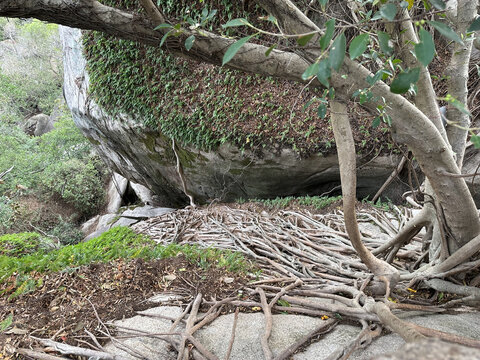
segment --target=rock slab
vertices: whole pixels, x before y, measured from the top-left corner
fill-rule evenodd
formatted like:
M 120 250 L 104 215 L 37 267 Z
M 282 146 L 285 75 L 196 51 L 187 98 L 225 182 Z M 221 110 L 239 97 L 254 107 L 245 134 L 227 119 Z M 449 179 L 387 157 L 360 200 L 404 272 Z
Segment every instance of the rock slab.
M 376 339 L 366 349 L 360 349 L 351 354 L 349 359 L 354 360 L 374 359 L 379 360 L 403 360 L 410 359 L 421 360 L 440 359 L 459 360 L 480 360 L 480 350 L 446 343 L 435 340 L 429 340 L 424 343 L 406 344 L 397 334 L 387 334 Z M 234 339 L 230 360 L 260 360 L 264 358 L 260 340 L 264 332 L 264 315 L 260 312 L 255 313 L 239 313 Z M 324 320 L 308 316 L 273 314 L 273 325 L 269 344 L 274 356 L 278 356 L 281 352 L 319 326 Z M 406 320 L 431 328 L 475 339 L 480 340 L 480 329 L 477 325 L 480 321 L 480 312 L 450 315 L 428 314 L 411 314 Z M 297 353 L 293 356 L 293 360 L 318 360 L 327 359 L 336 352 L 343 349 L 355 339 L 361 331 L 361 327 L 339 324 L 335 329 L 307 347 L 304 351 Z M 173 322 L 182 312 L 181 307 L 161 306 L 145 311 L 132 318 L 114 322 L 121 332 L 128 328 L 132 331 L 154 334 L 168 332 Z M 195 333 L 195 338 L 220 359 L 225 358 L 233 327 L 234 314 L 227 314 L 220 317 Z M 169 348 L 165 341 L 149 337 L 138 337 L 122 341 L 123 345 L 140 352 L 145 359 L 173 359 L 177 356 Z M 122 350 L 122 346 L 109 344 L 106 348 L 111 352 L 133 360 L 135 357 Z

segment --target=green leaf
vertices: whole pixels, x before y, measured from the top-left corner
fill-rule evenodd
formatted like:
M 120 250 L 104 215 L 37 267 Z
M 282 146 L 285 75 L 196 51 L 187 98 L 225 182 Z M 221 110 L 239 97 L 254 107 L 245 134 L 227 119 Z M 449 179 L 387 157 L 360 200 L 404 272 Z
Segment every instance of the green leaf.
M 0 322 L 0 332 L 4 332 L 8 328 L 10 327 L 13 321 L 13 314 L 10 313 L 4 320 Z
M 164 35 L 161 40 L 159 46 L 159 47 L 163 47 L 162 46 L 168 37 L 169 36 L 171 35 L 174 30 L 173 29 L 169 31 L 165 34 Z
M 328 0 L 318 0 L 318 1 L 320 4 L 323 10 L 325 8 L 328 2 Z
M 378 37 L 380 48 L 382 52 L 388 55 L 391 55 L 393 52 L 394 48 L 390 46 L 390 35 L 387 33 L 382 31 L 378 31 Z
M 431 34 L 422 27 L 421 26 L 419 33 L 420 42 L 415 45 L 415 54 L 417 58 L 423 66 L 427 67 L 433 59 L 435 55 L 435 45 Z
M 335 19 L 331 19 L 326 22 L 326 27 L 324 35 L 321 37 L 320 42 L 321 49 L 324 50 L 327 48 L 330 43 L 331 39 L 332 40 L 335 28 Z
M 277 20 L 274 16 L 270 15 L 269 14 L 267 18 L 266 16 L 266 20 L 271 22 L 275 24 L 277 24 Z
M 322 59 L 318 65 L 318 68 L 317 77 L 321 84 L 328 88 L 330 86 L 329 81 L 331 74 L 330 64 L 328 59 Z
M 251 38 L 255 36 L 256 35 L 249 35 L 251 36 L 244 37 L 230 45 L 223 57 L 222 66 L 229 62 L 235 55 L 245 43 L 247 43 Z
M 319 64 L 320 63 L 316 62 L 312 64 L 304 71 L 304 72 L 302 75 L 302 79 L 304 80 L 308 80 L 312 77 L 318 74 Z
M 381 120 L 380 116 L 378 116 L 373 120 L 372 124 L 372 128 L 375 128 L 379 126 L 381 122 Z
M 206 18 L 205 20 L 207 21 L 212 19 L 217 13 L 217 10 L 213 9 L 215 10 L 210 11 L 210 12 Z
M 379 10 L 381 17 L 389 21 L 393 21 L 394 20 L 397 13 L 397 8 L 395 4 L 391 3 L 384 4 Z
M 329 55 L 330 62 L 330 66 L 337 71 L 339 70 L 343 63 L 346 50 L 346 38 L 344 34 L 345 33 L 341 33 L 335 40 L 330 51 L 330 57 Z
M 463 44 L 463 42 L 461 38 L 447 25 L 441 22 L 435 21 L 427 21 L 427 23 L 434 27 L 441 34 L 445 37 L 449 39 L 458 43 Z
M 154 30 L 164 29 L 165 28 L 169 28 L 169 29 L 173 28 L 173 26 L 169 24 L 168 24 L 164 23 L 166 24 L 161 24 L 155 27 Z
M 350 44 L 349 51 L 350 57 L 352 60 L 358 57 L 365 52 L 369 43 L 369 35 L 367 34 L 361 34 L 356 37 L 352 40 Z
M 195 40 L 195 36 L 193 35 L 192 35 L 188 37 L 185 42 L 185 48 L 188 50 L 186 51 L 190 51 L 190 50 L 192 47 Z
M 433 6 L 439 10 L 445 10 L 446 6 L 445 2 L 441 0 L 429 0 L 429 1 Z
M 392 82 L 390 86 L 390 92 L 397 94 L 402 94 L 408 91 L 412 83 L 416 83 L 418 81 L 420 72 L 420 68 L 414 68 L 407 71 L 404 71 L 397 75 L 395 79 Z
M 466 107 L 462 102 L 452 97 L 449 97 L 447 101 L 451 104 L 461 112 L 469 116 L 471 116 L 471 114 Z
M 317 99 L 315 96 L 307 102 L 303 107 L 304 112 L 313 102 L 317 100 Z
M 222 25 L 222 28 L 235 27 L 249 25 L 249 23 L 247 19 L 243 18 L 236 18 L 238 19 L 233 19 L 227 22 L 226 24 Z
M 300 46 L 304 46 L 312 39 L 315 34 L 308 34 L 310 35 L 299 36 L 301 37 L 297 38 L 297 42 Z
M 479 31 L 480 29 L 480 17 L 477 17 L 470 25 L 467 31 L 468 32 Z
M 323 119 L 325 118 L 327 112 L 327 108 L 326 104 L 323 103 L 318 106 L 317 113 L 320 118 Z
M 472 135 L 470 139 L 470 140 L 473 144 L 475 148 L 479 149 L 480 147 L 480 136 L 476 135 Z
M 371 86 L 373 85 L 382 78 L 385 74 L 390 75 L 391 75 L 391 73 L 383 69 L 381 69 L 373 76 L 368 76 L 366 79 L 367 83 Z
M 289 307 L 291 306 L 289 302 L 285 300 L 280 299 L 276 302 L 281 306 L 285 307 Z
M 277 44 L 274 44 L 270 46 L 265 53 L 265 56 L 268 57 L 271 53 L 277 46 Z

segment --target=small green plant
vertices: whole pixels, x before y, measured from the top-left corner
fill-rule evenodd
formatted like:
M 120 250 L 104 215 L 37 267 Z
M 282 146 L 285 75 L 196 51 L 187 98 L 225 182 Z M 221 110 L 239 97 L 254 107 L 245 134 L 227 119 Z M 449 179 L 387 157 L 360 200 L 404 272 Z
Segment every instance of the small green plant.
M 54 246 L 51 241 L 34 232 L 23 232 L 25 233 L 9 234 L 0 236 L 0 256 L 6 256 L 17 257 L 35 253 L 43 253 L 49 249 L 52 249 Z
M 370 205 L 378 209 L 385 211 L 390 211 L 392 208 L 392 202 L 391 200 L 387 198 L 386 201 L 382 201 L 380 198 L 375 202 L 368 200 L 368 196 L 367 198 L 362 199 L 362 203 L 365 203 Z
M 51 230 L 50 235 L 58 239 L 61 245 L 73 245 L 78 243 L 84 238 L 84 234 L 78 229 L 74 223 L 67 221 L 60 217 L 57 225 Z
M 301 205 L 312 206 L 317 209 L 322 209 L 342 199 L 342 197 L 340 196 L 329 197 L 309 196 L 304 196 L 306 197 L 301 197 L 297 199 L 298 203 Z
M 6 330 L 12 325 L 13 321 L 13 314 L 10 313 L 7 317 L 0 322 L 0 333 L 5 331 Z
M 250 199 L 249 202 L 256 202 L 262 204 L 268 208 L 273 209 L 281 209 L 286 208 L 289 206 L 298 205 L 307 206 L 311 206 L 319 210 L 324 208 L 340 200 L 342 196 L 330 197 L 308 196 L 296 197 L 291 196 L 287 197 L 278 197 L 274 199 Z M 235 202 L 240 203 L 245 203 L 248 201 L 244 199 L 239 199 Z

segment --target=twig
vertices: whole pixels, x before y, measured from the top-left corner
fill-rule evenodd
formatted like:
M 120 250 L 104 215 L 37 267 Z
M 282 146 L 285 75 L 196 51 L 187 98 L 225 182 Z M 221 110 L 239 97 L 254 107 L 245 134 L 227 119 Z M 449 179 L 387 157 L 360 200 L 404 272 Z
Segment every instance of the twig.
M 90 358 L 99 358 L 107 360 L 126 360 L 126 358 L 119 355 L 113 355 L 106 352 L 87 349 L 82 348 L 62 343 L 57 342 L 49 339 L 43 339 L 31 336 L 32 339 L 36 340 L 46 346 L 54 348 L 57 351 L 63 354 L 67 355 L 71 355 L 84 356 Z
M 0 179 L 1 179 L 6 175 L 13 170 L 14 166 L 11 166 L 9 169 L 1 173 L 0 174 Z
M 225 360 L 229 360 L 233 346 L 234 341 L 235 339 L 235 335 L 238 318 L 239 310 L 238 306 L 235 311 L 233 324 L 232 327 L 232 332 L 228 347 L 227 352 L 225 358 Z
M 24 355 L 35 359 L 42 360 L 64 360 L 68 359 L 64 357 L 60 357 L 52 355 L 47 354 L 43 352 L 36 351 L 29 349 L 23 348 L 19 348 L 14 351 L 18 354 Z
M 196 206 L 192 194 L 188 191 L 182 165 L 179 156 L 177 152 L 177 148 L 176 144 L 175 139 L 176 138 L 172 137 L 172 149 L 175 155 L 176 159 L 176 166 L 177 172 L 181 181 L 184 194 L 188 197 L 190 202 L 190 207 L 191 205 L 194 209 Z
M 177 360 L 183 360 L 187 338 L 192 335 L 192 329 L 196 320 L 198 310 L 202 301 L 202 293 L 198 293 L 193 303 L 191 312 L 187 320 L 186 327 L 179 346 Z
M 402 158 L 397 166 L 384 183 L 377 192 L 372 199 L 372 202 L 375 203 L 382 193 L 401 171 L 403 168 L 407 160 L 407 156 L 402 156 Z
M 265 316 L 265 330 L 264 334 L 261 339 L 261 343 L 265 359 L 266 360 L 272 360 L 273 356 L 270 348 L 268 342 L 271 333 L 273 320 L 271 312 L 271 308 L 267 302 L 265 293 L 262 288 L 257 288 L 256 291 L 260 296 L 261 306 Z
M 281 353 L 277 356 L 276 356 L 274 360 L 285 360 L 290 358 L 295 352 L 298 349 L 314 337 L 322 334 L 322 335 L 332 330 L 339 321 L 331 318 L 323 322 L 315 329 L 302 338 L 298 340 L 293 344 L 291 345 Z

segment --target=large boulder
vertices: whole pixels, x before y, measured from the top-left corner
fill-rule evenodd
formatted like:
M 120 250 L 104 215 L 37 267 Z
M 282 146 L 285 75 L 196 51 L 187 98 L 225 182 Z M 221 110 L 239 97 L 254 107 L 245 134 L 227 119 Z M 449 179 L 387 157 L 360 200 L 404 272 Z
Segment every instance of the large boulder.
M 96 147 L 99 154 L 112 169 L 134 182 L 144 185 L 163 200 L 163 205 L 178 206 L 187 202 L 182 190 L 182 183 L 176 168 L 176 158 L 172 148 L 171 139 L 159 131 L 147 128 L 127 115 L 115 118 L 107 115 L 88 94 L 89 76 L 85 69 L 86 62 L 82 54 L 81 35 L 79 30 L 63 27 L 60 30 L 64 52 L 64 72 L 65 76 L 64 91 L 67 104 L 71 110 L 76 124 Z M 241 198 L 269 198 L 279 196 L 310 194 L 322 194 L 334 190 L 339 191 L 339 169 L 337 155 L 316 154 L 307 158 L 301 158 L 291 149 L 279 149 L 265 150 L 261 156 L 249 151 L 242 151 L 228 142 L 213 151 L 203 151 L 187 146 L 179 146 L 178 153 L 183 169 L 187 188 L 198 203 L 217 199 L 229 201 Z M 399 160 L 399 155 L 376 156 L 370 160 L 358 159 L 358 196 L 363 197 L 374 194 L 394 169 Z M 396 197 L 390 193 L 389 197 Z
M 40 136 L 54 129 L 54 121 L 48 115 L 42 114 L 38 114 L 29 118 L 26 122 L 24 126 L 24 132 L 31 136 Z

